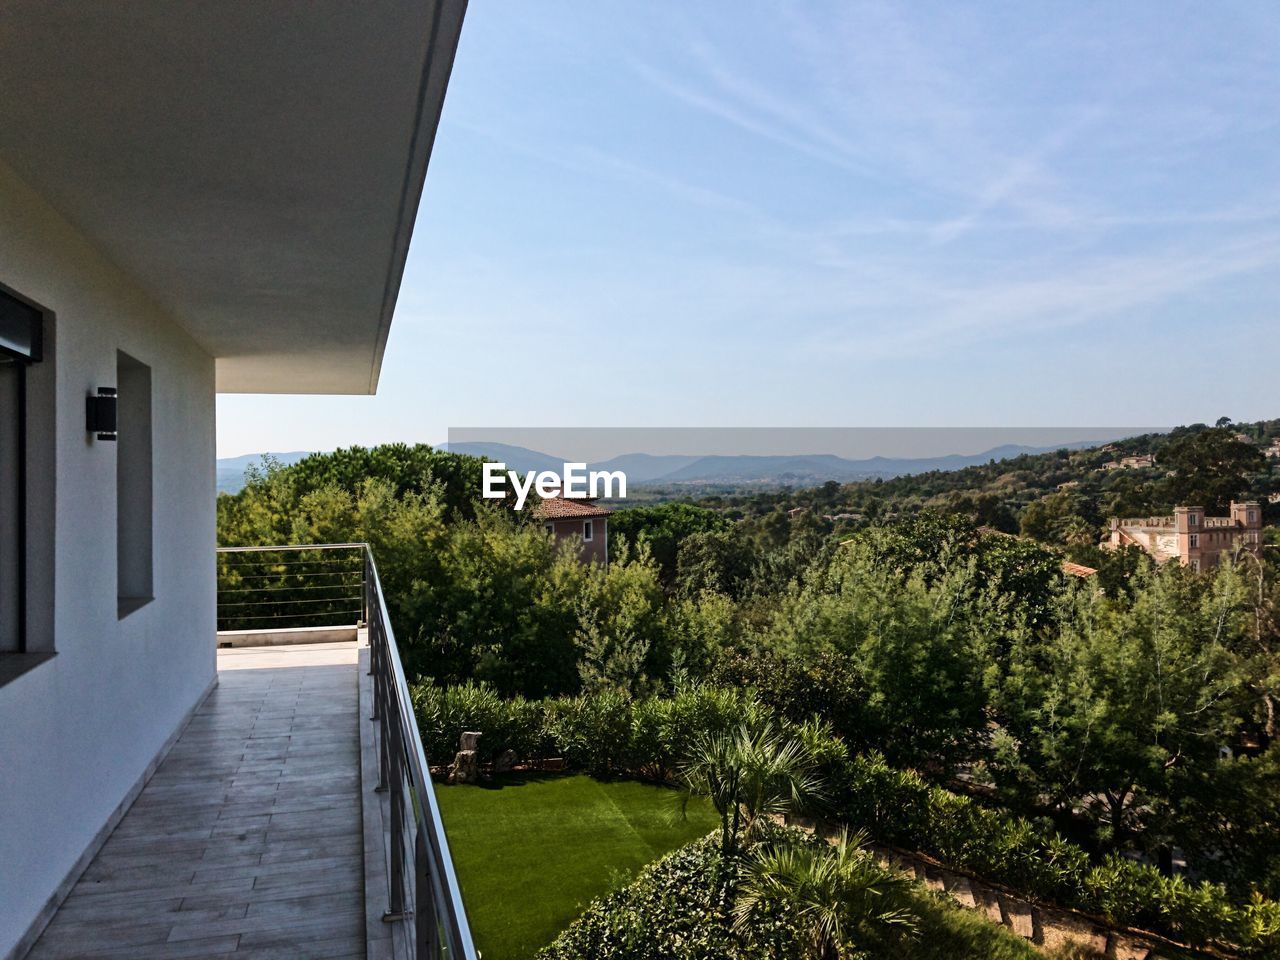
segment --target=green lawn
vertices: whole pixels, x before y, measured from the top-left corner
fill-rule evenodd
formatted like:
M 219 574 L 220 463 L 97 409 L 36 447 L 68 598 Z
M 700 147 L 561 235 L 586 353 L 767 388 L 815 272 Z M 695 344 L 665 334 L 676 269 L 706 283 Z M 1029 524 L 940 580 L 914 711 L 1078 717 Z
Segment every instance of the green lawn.
M 567 926 L 592 899 L 630 881 L 638 869 L 669 851 L 709 832 L 718 823 L 714 812 L 707 803 L 690 803 L 686 818 L 682 820 L 677 793 L 662 787 L 630 781 L 601 782 L 586 776 L 511 775 L 484 786 L 437 786 L 436 792 L 472 928 L 485 960 L 526 960 Z

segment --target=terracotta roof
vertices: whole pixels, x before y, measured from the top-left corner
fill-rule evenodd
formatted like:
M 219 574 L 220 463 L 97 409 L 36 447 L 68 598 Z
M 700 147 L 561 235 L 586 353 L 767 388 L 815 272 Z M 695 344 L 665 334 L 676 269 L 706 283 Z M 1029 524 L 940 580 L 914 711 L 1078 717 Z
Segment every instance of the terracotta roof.
M 539 501 L 534 507 L 534 516 L 539 520 L 582 519 L 597 517 L 605 517 L 613 513 L 610 509 L 601 506 L 589 499 L 567 499 L 561 496 L 557 496 Z
M 1066 574 L 1073 576 L 1084 578 L 1097 574 L 1099 570 L 1087 566 L 1068 561 L 1064 561 L 1061 565 L 1062 571 Z

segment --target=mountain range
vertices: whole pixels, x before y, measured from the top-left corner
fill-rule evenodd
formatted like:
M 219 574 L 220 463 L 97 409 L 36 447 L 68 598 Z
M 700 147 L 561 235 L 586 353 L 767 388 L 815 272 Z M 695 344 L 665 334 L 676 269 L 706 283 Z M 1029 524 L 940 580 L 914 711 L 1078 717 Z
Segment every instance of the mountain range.
M 250 465 L 261 466 L 267 456 L 285 465 L 291 465 L 310 455 L 310 451 L 279 452 L 257 453 L 216 460 L 217 492 L 235 493 L 244 487 L 246 470 Z
M 631 453 L 588 464 L 590 470 L 623 471 L 631 485 L 737 485 L 813 486 L 828 481 L 847 482 L 924 473 L 937 470 L 949 471 L 1030 454 L 1043 453 L 1063 448 L 1080 449 L 1098 445 L 1095 441 L 1040 447 L 1008 444 L 970 455 L 957 454 L 922 458 L 889 458 L 880 456 L 854 460 L 830 454 L 796 455 L 658 455 Z M 524 473 L 531 471 L 562 471 L 565 459 L 519 446 L 493 442 L 462 442 L 438 445 L 441 449 L 503 462 L 508 469 Z M 262 453 L 217 460 L 219 492 L 235 493 L 243 486 L 246 466 L 261 462 Z M 295 463 L 308 452 L 270 453 L 283 464 Z

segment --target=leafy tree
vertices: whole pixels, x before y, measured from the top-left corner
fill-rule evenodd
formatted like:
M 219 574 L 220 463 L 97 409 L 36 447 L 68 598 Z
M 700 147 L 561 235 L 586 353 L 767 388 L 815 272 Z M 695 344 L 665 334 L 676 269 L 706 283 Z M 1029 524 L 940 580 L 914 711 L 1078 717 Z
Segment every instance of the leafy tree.
M 464 517 L 472 517 L 480 497 L 482 477 L 482 460 L 475 457 L 436 450 L 425 444 L 390 443 L 370 448 L 355 446 L 321 454 L 312 454 L 287 469 L 287 479 L 299 494 L 325 487 L 337 487 L 355 496 L 369 479 L 384 480 L 391 485 L 395 497 L 423 493 L 433 486 L 448 514 L 455 512 Z
M 592 566 L 590 577 L 578 600 L 578 629 L 576 644 L 582 656 L 578 666 L 585 693 L 612 688 L 633 697 L 649 691 L 649 677 L 669 672 L 671 655 L 667 642 L 663 592 L 645 545 L 635 554 L 625 553 L 607 569 Z
M 1043 798 L 1060 810 L 1085 813 L 1103 844 L 1120 848 L 1163 820 L 1176 798 L 1177 777 L 1182 769 L 1210 767 L 1239 725 L 1240 662 L 1230 649 L 1244 626 L 1247 606 L 1229 566 L 1219 576 L 1217 589 L 1207 589 L 1175 564 L 1148 572 L 1131 600 L 1106 598 L 1084 584 L 1066 597 L 1057 628 L 1046 635 L 1023 637 L 1014 649 L 997 707 L 1004 729 L 996 739 L 997 781 L 1024 806 Z M 1152 849 L 1162 844 L 1156 830 L 1145 841 Z
M 1205 877 L 1226 884 L 1235 897 L 1246 901 L 1255 890 L 1271 898 L 1280 897 L 1280 745 L 1274 744 L 1257 758 L 1241 755 L 1225 756 L 1210 766 L 1187 771 L 1172 830 L 1172 838 Z
M 1019 521 L 1022 534 L 1046 543 L 1065 544 L 1074 533 L 1078 538 L 1078 529 L 1082 524 L 1087 532 L 1090 524 L 1082 517 L 1078 496 L 1068 491 L 1060 491 L 1048 495 L 1032 502 L 1022 512 Z
M 766 649 L 745 652 L 727 651 L 712 669 L 711 682 L 721 686 L 750 689 L 765 704 L 795 723 L 804 723 L 817 716 L 829 724 L 843 741 L 859 751 L 881 747 L 878 722 L 873 721 L 874 707 L 869 705 L 870 694 L 859 664 L 853 656 L 828 650 L 811 657 L 781 656 Z
M 1171 442 L 1160 458 L 1161 465 L 1173 472 L 1162 484 L 1161 491 L 1165 503 L 1171 506 L 1181 504 L 1204 506 L 1210 512 L 1225 513 L 1229 502 L 1248 489 L 1250 476 L 1262 470 L 1267 462 L 1258 447 L 1235 439 L 1233 431 L 1223 426 L 1189 433 Z
M 705 531 L 692 534 L 681 543 L 678 551 L 677 570 L 674 583 L 676 589 L 682 596 L 693 596 L 707 591 L 735 598 L 740 596 L 752 572 L 754 554 L 749 544 L 745 542 L 732 530 L 719 531 Z
M 684 672 L 698 677 L 707 674 L 725 651 L 736 649 L 743 644 L 745 633 L 739 606 L 726 596 L 710 591 L 705 591 L 696 595 L 675 598 L 669 608 L 673 672 Z
M 885 567 L 865 545 L 849 544 L 824 575 L 781 601 L 767 642 L 778 652 L 807 660 L 827 653 L 847 657 L 867 692 L 863 738 L 881 745 L 895 762 L 943 771 L 979 755 L 985 738 L 987 700 L 986 677 L 997 636 L 1009 618 L 999 599 L 982 585 L 976 573 L 976 560 L 969 560 L 930 583 L 921 572 L 902 573 Z
M 617 511 L 610 517 L 610 551 L 624 543 L 635 545 L 642 541 L 646 542 L 654 560 L 658 565 L 664 583 L 671 584 L 675 580 L 679 547 L 686 539 L 697 534 L 726 531 L 730 526 L 730 521 L 719 512 L 689 503 L 677 502 L 648 507 L 632 507 Z

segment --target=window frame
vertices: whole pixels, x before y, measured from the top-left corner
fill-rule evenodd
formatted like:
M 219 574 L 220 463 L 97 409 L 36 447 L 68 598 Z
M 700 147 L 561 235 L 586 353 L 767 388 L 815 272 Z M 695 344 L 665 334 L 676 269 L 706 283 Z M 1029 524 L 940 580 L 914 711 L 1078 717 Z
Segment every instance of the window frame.
M 29 508 L 28 488 L 29 430 L 28 367 L 44 360 L 44 312 L 0 288 L 0 355 L 11 362 L 15 373 L 16 408 L 14 412 L 15 432 L 15 541 L 17 592 L 15 649 L 7 652 L 21 655 L 29 652 Z
M 43 485 L 32 486 L 31 478 L 52 465 L 56 456 L 56 381 L 52 354 L 54 313 L 0 282 L 0 355 L 13 362 L 15 397 L 13 416 L 14 480 L 12 544 L 14 548 L 14 630 L 5 637 L 5 648 L 0 650 L 0 688 L 57 655 L 53 628 L 53 540 L 55 525 L 55 501 Z
M 117 618 L 122 620 L 155 600 L 155 504 L 154 377 L 152 365 L 122 350 L 117 350 L 118 432 L 116 443 L 116 544 Z M 141 400 L 134 390 L 146 391 Z
M 14 538 L 14 550 L 16 557 L 16 599 L 14 649 L 6 649 L 0 652 L 22 655 L 28 652 L 28 502 L 28 472 L 27 468 L 28 424 L 27 380 L 26 369 L 31 361 L 0 346 L 0 357 L 11 363 L 15 374 L 16 405 L 14 412 L 15 481 L 14 502 L 15 511 Z
M 594 534 L 593 519 L 587 519 L 583 521 L 583 539 L 584 543 L 593 542 Z

